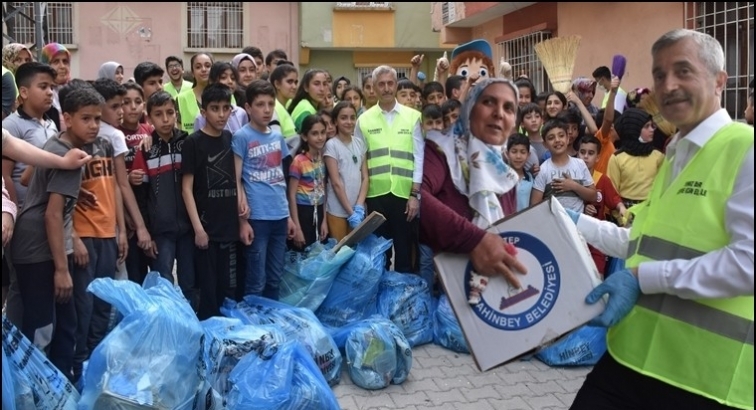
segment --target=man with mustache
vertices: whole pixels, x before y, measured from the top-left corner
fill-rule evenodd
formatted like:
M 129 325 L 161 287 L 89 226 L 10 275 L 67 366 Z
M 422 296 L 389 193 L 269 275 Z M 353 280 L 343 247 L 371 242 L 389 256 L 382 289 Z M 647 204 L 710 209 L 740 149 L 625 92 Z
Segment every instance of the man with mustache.
M 418 222 L 417 218 L 420 206 L 424 151 L 424 138 L 421 131 L 420 114 L 417 110 L 399 104 L 396 99 L 397 81 L 396 70 L 388 66 L 379 66 L 372 72 L 372 81 L 378 96 L 378 103 L 365 111 L 359 118 L 355 127 L 354 136 L 366 142 L 369 183 L 366 204 L 370 212 L 375 211 L 384 215 L 387 221 L 375 231 L 376 235 L 393 240 L 394 250 L 394 270 L 403 273 L 414 273 L 418 271 L 417 257 Z M 390 250 L 387 254 L 387 269 L 390 265 L 391 256 Z
M 722 46 L 715 38 L 700 32 L 678 29 L 662 35 L 652 46 L 654 87 L 661 114 L 679 129 L 667 148 L 666 157 L 646 201 L 631 208 L 634 219 L 629 230 L 586 216 L 570 213 L 579 230 L 590 244 L 612 256 L 626 259 L 626 269 L 612 274 L 585 299 L 592 304 L 608 294 L 606 310 L 592 322 L 596 325 L 610 327 L 607 339 L 608 351 L 587 377 L 571 409 L 754 409 L 753 316 L 754 310 L 754 181 L 753 128 L 733 121 L 721 106 L 721 94 L 727 82 Z

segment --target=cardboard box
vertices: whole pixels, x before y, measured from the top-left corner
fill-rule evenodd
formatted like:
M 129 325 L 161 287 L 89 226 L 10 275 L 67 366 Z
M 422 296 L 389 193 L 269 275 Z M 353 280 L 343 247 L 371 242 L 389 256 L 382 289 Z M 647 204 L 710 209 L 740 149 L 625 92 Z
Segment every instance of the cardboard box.
M 473 306 L 468 303 L 469 284 L 472 265 L 466 255 L 452 254 L 440 254 L 434 259 L 443 284 L 476 363 L 480 371 L 485 371 L 525 354 L 584 324 L 604 310 L 603 299 L 594 305 L 585 304 L 584 298 L 601 280 L 587 246 L 559 201 L 553 198 L 505 219 L 495 225 L 493 230 L 518 248 L 517 258 L 529 269 L 527 275 L 519 275 L 523 290 L 514 289 L 500 276 L 490 278 L 479 305 Z

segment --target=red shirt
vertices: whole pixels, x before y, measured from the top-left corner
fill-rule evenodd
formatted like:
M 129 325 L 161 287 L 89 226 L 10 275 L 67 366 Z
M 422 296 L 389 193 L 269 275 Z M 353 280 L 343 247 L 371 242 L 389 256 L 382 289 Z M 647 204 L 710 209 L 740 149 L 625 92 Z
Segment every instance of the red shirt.
M 598 171 L 593 171 L 593 178 L 597 193 L 597 201 L 592 204 L 597 210 L 595 217 L 600 220 L 606 220 L 606 210 L 614 210 L 621 202 L 621 198 L 611 180 L 605 175 Z
M 126 143 L 129 150 L 125 156 L 125 161 L 128 172 L 133 169 L 133 162 L 135 158 L 137 149 L 143 139 L 150 136 L 155 128 L 150 124 L 140 123 L 136 130 L 131 129 L 127 129 L 122 126 L 117 127 L 125 134 Z

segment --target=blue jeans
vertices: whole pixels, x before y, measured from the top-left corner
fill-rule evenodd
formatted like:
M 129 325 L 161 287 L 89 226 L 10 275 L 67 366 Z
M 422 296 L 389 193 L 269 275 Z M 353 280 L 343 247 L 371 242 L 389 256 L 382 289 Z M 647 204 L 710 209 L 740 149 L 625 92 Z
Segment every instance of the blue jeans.
M 153 240 L 156 242 L 158 254 L 150 267 L 171 283 L 174 283 L 173 271 L 174 261 L 176 262 L 176 277 L 178 284 L 184 296 L 189 302 L 193 309 L 197 310 L 199 300 L 198 293 L 195 284 L 195 270 L 194 257 L 195 251 L 194 236 L 191 231 L 183 234 L 167 234 L 153 236 Z
M 262 220 L 248 220 L 254 232 L 254 239 L 252 243 L 246 250 L 246 268 L 245 295 L 258 295 L 274 300 L 279 300 L 279 287 L 284 268 L 284 259 L 285 255 L 288 224 L 288 218 L 272 221 Z
M 107 334 L 111 311 L 111 305 L 86 291 L 89 284 L 96 278 L 114 278 L 118 255 L 117 238 L 81 238 L 88 252 L 89 262 L 87 266 L 83 267 L 75 266 L 73 273 L 73 296 L 77 317 L 76 346 L 73 367 L 73 379 L 77 381 L 82 374 L 82 366 L 94 349 Z
M 434 290 L 435 268 L 433 259 L 434 255 L 432 249 L 425 245 L 421 244 L 419 245 L 420 255 L 419 261 L 420 267 L 420 276 L 427 281 L 429 291 L 433 294 Z

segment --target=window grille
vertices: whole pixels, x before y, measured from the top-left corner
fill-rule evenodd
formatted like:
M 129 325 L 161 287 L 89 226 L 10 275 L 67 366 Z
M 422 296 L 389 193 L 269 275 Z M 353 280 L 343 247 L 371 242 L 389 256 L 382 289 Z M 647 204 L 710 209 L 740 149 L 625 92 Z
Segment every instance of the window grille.
M 500 54 L 507 61 L 511 64 L 514 79 L 523 74 L 530 79 L 538 92 L 551 91 L 551 86 L 546 72 L 534 49 L 534 45 L 551 38 L 551 32 L 547 31 L 539 31 L 498 43 Z
M 43 20 L 43 26 L 46 30 L 43 34 L 43 39 L 45 43 L 54 42 L 69 46 L 74 46 L 73 7 L 74 2 L 47 2 L 43 4 L 44 15 Z M 35 29 L 35 20 L 34 6 L 33 2 L 12 2 L 6 11 L 10 13 L 13 9 L 19 9 L 27 18 L 22 15 L 17 14 L 5 22 L 8 36 L 12 38 L 18 43 L 27 44 L 36 44 Z
M 442 21 L 444 25 L 450 24 L 456 21 L 456 8 L 454 2 L 442 2 Z
M 747 105 L 748 85 L 754 75 L 754 3 L 744 2 L 685 2 L 686 27 L 691 29 L 709 34 L 718 40 L 723 46 L 725 58 L 725 69 L 728 74 L 727 84 L 724 91 L 722 100 L 723 106 L 734 119 L 742 119 L 744 110 Z
M 244 47 L 243 42 L 244 38 L 243 29 L 244 11 L 243 13 L 244 2 L 187 2 L 187 47 L 191 48 L 206 49 L 240 49 Z

